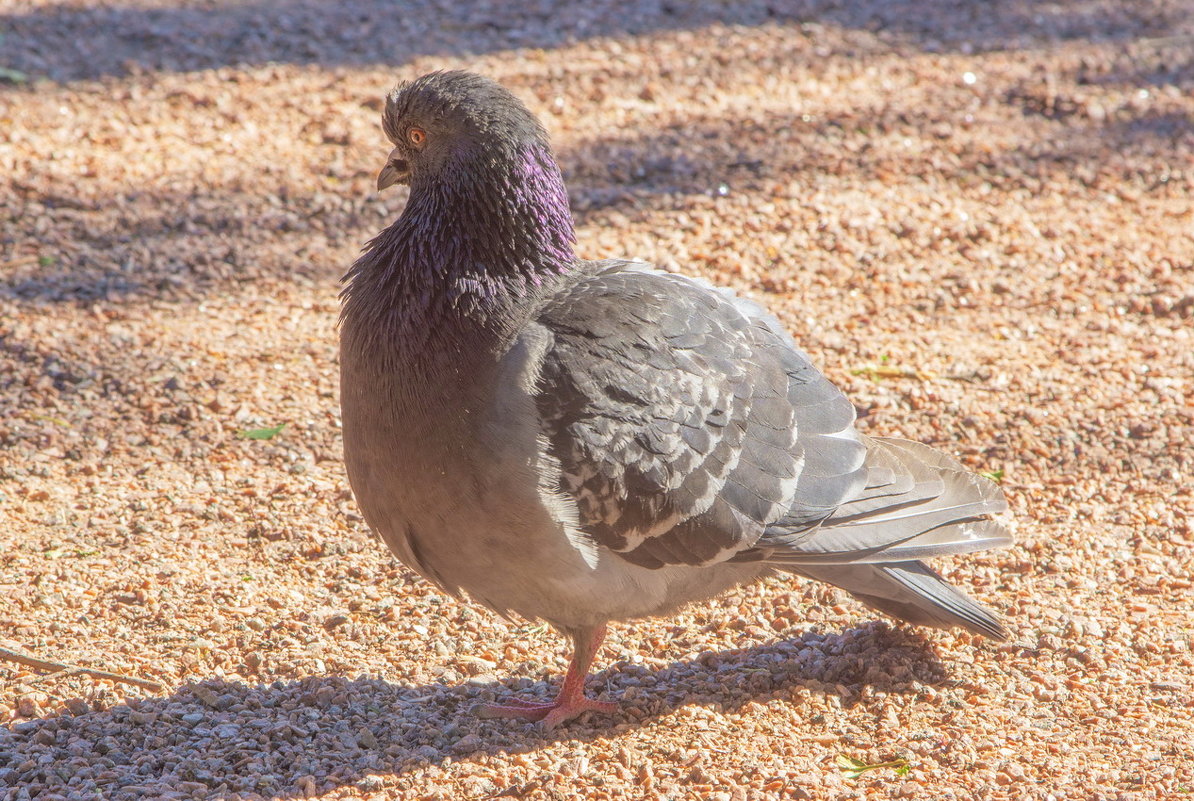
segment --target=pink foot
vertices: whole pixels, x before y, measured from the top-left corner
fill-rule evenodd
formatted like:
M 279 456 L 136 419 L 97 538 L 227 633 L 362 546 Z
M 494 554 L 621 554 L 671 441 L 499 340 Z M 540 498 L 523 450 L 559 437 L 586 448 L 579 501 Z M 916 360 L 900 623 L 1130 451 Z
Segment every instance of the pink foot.
M 533 722 L 542 721 L 545 728 L 550 730 L 587 712 L 610 713 L 616 712 L 619 706 L 615 703 L 597 701 L 582 697 L 546 703 L 514 700 L 507 704 L 488 704 L 480 706 L 476 712 L 479 717 L 487 719 L 500 718 L 519 718 Z
M 590 629 L 582 629 L 571 632 L 574 645 L 573 657 L 557 698 L 551 703 L 512 700 L 506 704 L 488 704 L 477 707 L 474 712 L 481 718 L 519 718 L 533 722 L 542 721 L 545 728 L 549 730 L 586 712 L 611 713 L 617 711 L 618 705 L 614 703 L 594 701 L 584 695 L 584 681 L 589 666 L 605 634 L 605 626 L 601 625 Z

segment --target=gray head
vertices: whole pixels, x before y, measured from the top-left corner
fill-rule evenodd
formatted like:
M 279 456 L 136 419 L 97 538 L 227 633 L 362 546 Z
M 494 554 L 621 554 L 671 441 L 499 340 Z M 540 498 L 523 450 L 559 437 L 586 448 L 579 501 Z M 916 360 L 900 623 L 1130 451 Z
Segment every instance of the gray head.
M 474 324 L 481 319 L 498 326 L 514 320 L 512 308 L 527 305 L 539 290 L 574 266 L 574 230 L 566 189 L 543 127 L 515 96 L 492 80 L 465 72 L 434 72 L 397 88 L 387 98 L 382 121 L 384 131 L 394 145 L 378 178 L 379 190 L 398 182 L 410 184 L 410 197 L 398 218 L 370 242 L 347 276 L 346 311 L 351 305 L 362 320 L 401 307 L 411 322 L 419 306 L 419 325 Z
M 385 133 L 395 146 L 378 178 L 378 190 L 397 183 L 417 184 L 440 180 L 445 171 L 473 168 L 486 161 L 508 161 L 527 146 L 548 149 L 547 135 L 538 121 L 518 98 L 498 83 L 482 76 L 462 71 L 442 71 L 428 74 L 398 87 L 387 96 L 382 122 Z

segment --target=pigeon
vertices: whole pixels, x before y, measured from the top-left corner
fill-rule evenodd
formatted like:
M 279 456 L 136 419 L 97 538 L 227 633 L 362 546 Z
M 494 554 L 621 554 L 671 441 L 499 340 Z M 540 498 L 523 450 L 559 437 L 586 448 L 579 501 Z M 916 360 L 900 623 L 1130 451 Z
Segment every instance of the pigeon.
M 410 195 L 398 218 L 368 242 L 344 278 L 339 329 L 343 442 L 347 476 L 363 518 L 402 562 L 449 594 L 470 599 L 503 616 L 546 622 L 573 642 L 570 666 L 554 701 L 481 705 L 478 715 L 560 724 L 587 712 L 611 713 L 617 706 L 585 695 L 585 678 L 610 623 L 664 615 L 763 577 L 789 573 L 835 585 L 879 613 L 916 625 L 962 629 L 1000 641 L 1009 635 L 997 616 L 950 585 L 922 560 L 1009 545 L 1011 537 L 996 518 L 1007 506 L 1000 486 L 923 443 L 861 434 L 852 403 L 817 368 L 772 315 L 754 302 L 704 281 L 628 259 L 586 260 L 577 257 L 568 195 L 544 127 L 513 93 L 489 78 L 462 71 L 440 71 L 403 84 L 386 97 L 381 124 L 392 148 L 377 179 L 378 190 L 406 183 Z

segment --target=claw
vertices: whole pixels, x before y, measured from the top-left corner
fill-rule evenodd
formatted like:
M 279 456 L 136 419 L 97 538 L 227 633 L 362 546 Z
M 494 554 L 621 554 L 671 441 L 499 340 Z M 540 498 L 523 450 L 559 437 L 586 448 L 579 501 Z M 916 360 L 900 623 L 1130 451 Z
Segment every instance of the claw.
M 559 704 L 542 718 L 542 723 L 545 729 L 550 731 L 556 727 L 577 717 L 586 712 L 594 712 L 608 714 L 618 711 L 618 704 L 610 702 L 601 702 L 582 697 L 578 702 L 571 704 Z

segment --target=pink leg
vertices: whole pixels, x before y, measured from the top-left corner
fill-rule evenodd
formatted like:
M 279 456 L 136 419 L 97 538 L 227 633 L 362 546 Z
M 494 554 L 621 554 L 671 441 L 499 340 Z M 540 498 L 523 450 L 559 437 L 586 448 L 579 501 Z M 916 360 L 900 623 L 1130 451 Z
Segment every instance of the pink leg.
M 492 704 L 482 706 L 478 711 L 478 716 L 484 718 L 519 718 L 532 721 L 543 721 L 545 728 L 551 729 L 588 711 L 610 713 L 618 710 L 615 703 L 593 701 L 584 695 L 584 684 L 589 667 L 605 636 L 606 628 L 603 624 L 595 629 L 572 632 L 574 651 L 564 682 L 555 700 L 549 703 L 529 702 L 514 700 L 505 705 Z

